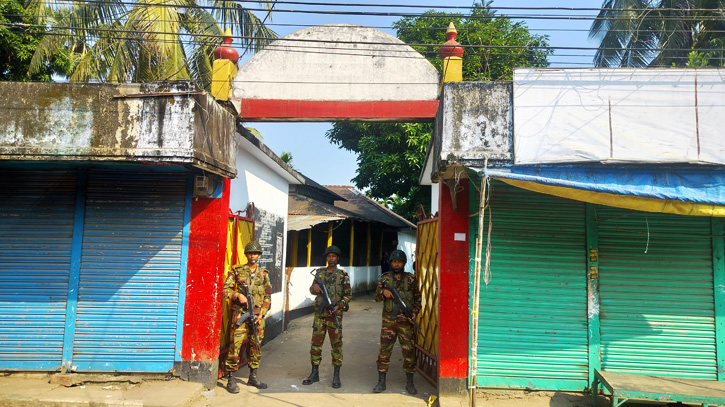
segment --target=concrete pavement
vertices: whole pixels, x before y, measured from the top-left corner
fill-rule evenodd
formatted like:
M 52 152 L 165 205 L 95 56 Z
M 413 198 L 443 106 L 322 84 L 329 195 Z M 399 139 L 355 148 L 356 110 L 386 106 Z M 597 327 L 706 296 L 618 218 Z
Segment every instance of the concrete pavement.
M 50 377 L 46 374 L 7 374 L 0 377 L 0 406 L 5 407 L 157 407 L 184 406 L 199 398 L 206 389 L 200 384 L 185 382 L 178 379 L 163 379 L 135 376 L 124 376 L 130 380 L 112 380 L 100 382 L 89 382 L 70 387 L 50 383 Z M 91 378 L 95 375 L 87 375 Z
M 332 370 L 329 340 L 325 341 L 320 369 L 320 382 L 307 386 L 302 385 L 302 380 L 309 375 L 311 368 L 309 353 L 313 317 L 309 315 L 292 321 L 288 329 L 264 346 L 262 360 L 258 373 L 259 378 L 270 386 L 267 390 L 259 390 L 245 385 L 249 373 L 246 367 L 240 369 L 238 376 L 242 379 L 241 392 L 235 395 L 229 394 L 224 388 L 225 380 L 219 381 L 213 398 L 198 400 L 192 407 L 253 405 L 258 406 L 304 406 L 329 405 L 352 406 L 357 405 L 384 406 L 425 406 L 429 396 L 437 394 L 435 388 L 419 375 L 414 376 L 418 395 L 408 395 L 405 391 L 405 375 L 402 369 L 402 357 L 398 343 L 394 348 L 385 392 L 377 394 L 371 392 L 378 379 L 376 363 L 379 341 L 381 305 L 368 296 L 354 298 L 343 320 L 343 364 L 341 370 L 342 388 L 336 389 L 331 388 Z
M 248 370 L 245 366 L 238 372 L 241 390 L 239 394 L 229 394 L 225 389 L 226 380 L 218 380 L 216 388 L 209 391 L 201 385 L 162 375 L 127 375 L 121 376 L 80 374 L 72 378 L 55 376 L 52 384 L 47 374 L 0 374 L 0 407 L 218 407 L 246 405 L 260 407 L 333 405 L 338 406 L 426 406 L 431 395 L 436 395 L 436 389 L 418 374 L 414 378 L 419 393 L 411 396 L 405 392 L 405 378 L 399 344 L 395 345 L 385 392 L 377 394 L 371 392 L 377 381 L 376 359 L 379 346 L 380 316 L 381 306 L 369 296 L 353 298 L 349 312 L 345 314 L 343 323 L 344 345 L 344 360 L 341 372 L 342 387 L 336 390 L 331 387 L 332 373 L 329 340 L 325 342 L 319 382 L 309 386 L 302 385 L 302 381 L 310 372 L 309 345 L 312 327 L 312 314 L 291 321 L 289 329 L 264 345 L 261 365 L 257 375 L 270 387 L 262 391 L 246 385 Z M 491 407 L 571 407 L 588 405 L 586 396 L 567 393 L 486 392 L 479 389 L 477 405 Z M 68 388 L 57 383 L 64 380 L 75 380 L 76 385 Z

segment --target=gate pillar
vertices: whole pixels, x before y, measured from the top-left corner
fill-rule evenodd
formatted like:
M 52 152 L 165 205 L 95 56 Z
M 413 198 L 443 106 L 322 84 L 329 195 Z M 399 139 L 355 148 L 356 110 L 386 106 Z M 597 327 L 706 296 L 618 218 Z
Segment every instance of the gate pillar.
M 227 237 L 227 218 L 230 197 L 229 193 L 230 179 L 225 179 L 222 185 L 217 189 L 220 193 L 208 198 L 199 198 L 191 199 L 191 194 L 187 192 L 191 207 L 189 223 L 189 239 L 186 286 L 179 289 L 185 290 L 184 323 L 181 352 L 181 360 L 175 368 L 183 379 L 204 384 L 209 390 L 216 386 L 219 356 L 221 301 L 209 301 L 218 297 L 222 289 L 224 273 L 224 261 Z
M 440 406 L 468 406 L 468 374 L 469 306 L 469 218 L 469 183 L 467 178 L 461 178 L 455 181 L 439 182 L 439 238 L 440 246 L 439 325 L 440 340 L 439 345 L 439 372 L 438 385 Z

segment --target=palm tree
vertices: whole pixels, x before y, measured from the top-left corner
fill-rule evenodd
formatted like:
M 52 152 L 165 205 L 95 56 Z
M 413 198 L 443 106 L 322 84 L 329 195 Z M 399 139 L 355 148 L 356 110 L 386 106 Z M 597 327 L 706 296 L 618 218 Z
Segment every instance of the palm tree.
M 145 82 L 167 80 L 192 80 L 207 90 L 211 82 L 211 58 L 213 51 L 220 43 L 223 30 L 229 27 L 245 48 L 257 51 L 278 36 L 248 9 L 233 1 L 217 0 L 97 0 L 75 1 L 66 6 L 53 0 L 31 0 L 30 7 L 36 6 L 38 20 L 49 27 L 45 36 L 38 45 L 31 62 L 30 72 L 41 69 L 53 56 L 62 55 L 70 58 L 74 64 L 68 80 L 76 82 L 96 81 L 105 82 Z M 259 1 L 266 6 L 267 13 L 271 12 L 272 1 Z
M 666 66 L 708 65 L 723 66 L 723 39 L 725 39 L 725 15 L 723 11 L 724 0 L 604 0 L 601 11 L 591 26 L 589 37 L 600 41 L 600 46 L 595 55 L 594 62 L 596 66 L 607 67 L 643 67 Z

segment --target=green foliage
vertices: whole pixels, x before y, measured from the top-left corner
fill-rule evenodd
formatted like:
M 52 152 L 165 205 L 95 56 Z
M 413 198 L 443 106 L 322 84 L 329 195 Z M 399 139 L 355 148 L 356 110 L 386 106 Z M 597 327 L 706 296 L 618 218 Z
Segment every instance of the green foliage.
M 419 203 L 428 207 L 430 189 L 418 185 L 418 179 L 432 130 L 431 123 L 422 124 L 406 123 L 384 124 L 339 122 L 334 124 L 333 128 L 327 132 L 326 136 L 342 148 L 359 153 L 357 175 L 352 179 L 358 189 L 368 189 L 367 194 L 384 204 L 390 209 L 413 222 Z
M 589 37 L 600 41 L 600 47 L 595 56 L 595 65 L 605 67 L 636 67 L 689 66 L 694 67 L 723 66 L 723 39 L 725 39 L 725 14 L 721 0 L 605 0 L 598 18 L 593 22 Z
M 524 23 L 513 23 L 509 19 L 498 17 L 488 7 L 479 7 L 472 10 L 471 18 L 458 14 L 447 14 L 431 10 L 418 17 L 405 17 L 393 24 L 399 38 L 409 44 L 431 44 L 413 46 L 441 72 L 442 65 L 438 50 L 446 40 L 446 30 L 450 22 L 454 23 L 459 33 L 456 40 L 463 45 L 479 45 L 475 48 L 466 48 L 463 60 L 463 78 L 468 81 L 487 80 L 508 80 L 512 78 L 514 67 L 548 67 L 547 56 L 551 53 L 547 48 L 547 37 L 530 34 Z M 367 190 L 367 194 L 398 214 L 415 223 L 417 208 L 421 205 L 430 213 L 430 188 L 418 184 L 427 148 L 433 129 L 430 123 L 412 123 L 382 124 L 337 122 L 325 135 L 341 148 L 358 153 L 358 168 L 353 182 L 357 188 Z
M 1 0 L 0 5 L 0 81 L 50 81 L 53 74 L 66 74 L 70 67 L 70 61 L 64 52 L 53 56 L 36 71 L 32 75 L 28 73 L 30 61 L 38 43 L 43 35 L 43 31 L 37 24 L 32 10 L 26 10 L 20 0 Z
M 106 82 L 146 82 L 170 80 L 191 80 L 208 91 L 211 84 L 213 51 L 220 42 L 224 27 L 230 27 L 234 36 L 243 36 L 242 45 L 257 50 L 277 36 L 254 15 L 237 2 L 212 0 L 150 0 L 138 3 L 119 0 L 67 3 L 58 3 L 53 0 L 30 0 L 38 22 L 49 27 L 47 34 L 38 44 L 30 66 L 31 72 L 39 72 L 51 56 L 66 53 L 72 63 L 68 80 L 75 82 L 97 81 Z
M 725 47 L 723 47 L 723 43 L 724 39 L 713 39 L 709 48 L 712 49 L 720 49 L 715 51 L 702 52 L 694 50 L 689 52 L 686 66 L 692 68 L 719 67 L 725 66 Z M 673 66 L 677 66 L 676 65 L 673 61 Z
M 450 22 L 453 22 L 458 32 L 456 39 L 461 45 L 473 46 L 465 48 L 463 60 L 463 81 L 500 80 L 512 80 L 513 69 L 517 67 L 548 67 L 547 57 L 553 52 L 547 49 L 549 37 L 531 34 L 523 22 L 513 22 L 507 18 L 497 17 L 494 11 L 476 4 L 469 17 L 456 13 L 441 13 L 434 10 L 429 10 L 419 17 L 405 17 L 393 24 L 400 39 L 409 44 L 432 44 L 428 46 L 413 46 L 441 72 L 443 63 L 439 56 L 440 45 L 446 42 L 446 30 Z
M 280 156 L 280 159 L 285 163 L 292 168 L 295 168 L 292 166 L 293 156 L 291 152 L 282 152 Z

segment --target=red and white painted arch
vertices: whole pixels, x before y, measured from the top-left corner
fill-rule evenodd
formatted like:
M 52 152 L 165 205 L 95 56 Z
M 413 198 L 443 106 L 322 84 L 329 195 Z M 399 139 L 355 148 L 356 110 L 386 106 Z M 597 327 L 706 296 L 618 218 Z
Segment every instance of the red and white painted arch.
M 438 108 L 439 73 L 422 55 L 398 39 L 377 29 L 349 24 L 334 24 L 305 28 L 275 41 L 253 57 L 242 66 L 233 83 L 231 100 L 243 121 L 432 121 Z

